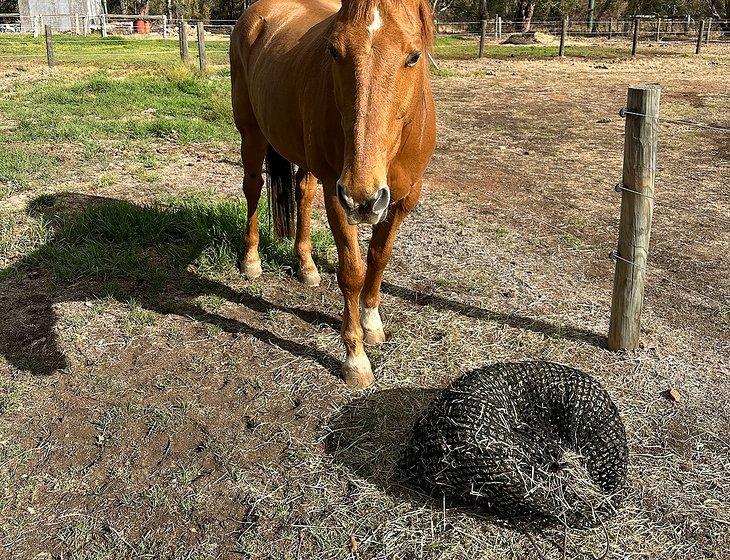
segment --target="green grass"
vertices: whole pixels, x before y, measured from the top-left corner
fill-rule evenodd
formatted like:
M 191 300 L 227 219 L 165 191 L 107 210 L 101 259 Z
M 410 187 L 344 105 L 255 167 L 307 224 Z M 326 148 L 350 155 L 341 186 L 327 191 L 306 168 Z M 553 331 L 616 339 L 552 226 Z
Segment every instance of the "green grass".
M 101 72 L 81 79 L 68 77 L 14 85 L 0 100 L 0 112 L 17 124 L 6 131 L 0 142 L 49 142 L 70 141 L 87 142 L 91 139 L 102 138 L 106 141 L 169 139 L 182 143 L 218 140 L 235 141 L 237 133 L 233 125 L 230 104 L 230 82 L 226 79 L 198 75 L 185 68 L 174 66 L 161 73 L 138 73 L 117 77 Z M 15 165 L 22 168 L 24 160 L 20 159 Z
M 558 56 L 558 45 L 522 45 L 486 44 L 484 51 L 485 58 L 500 59 L 518 58 L 523 59 L 541 59 L 554 58 Z M 466 38 L 454 37 L 438 37 L 435 42 L 434 52 L 436 59 L 465 59 L 476 58 L 478 54 L 478 39 L 473 37 Z M 630 56 L 630 44 L 627 43 L 625 47 L 609 46 L 575 45 L 576 46 L 566 45 L 565 52 L 566 57 L 571 58 L 598 59 L 610 59 L 625 58 Z M 652 56 L 671 55 L 679 54 L 674 49 L 649 51 Z M 645 49 L 639 49 L 640 54 Z
M 246 205 L 244 201 L 220 199 L 200 194 L 184 197 L 175 197 L 155 204 L 141 205 L 110 199 L 87 205 L 81 212 L 49 216 L 52 232 L 48 240 L 26 258 L 26 263 L 48 269 L 61 279 L 70 280 L 86 277 L 107 282 L 121 278 L 133 278 L 159 289 L 171 272 L 183 272 L 192 268 L 202 275 L 216 275 L 237 267 L 243 256 L 244 249 L 242 237 L 246 221 Z M 262 259 L 269 268 L 295 268 L 297 264 L 292 241 L 277 239 L 270 233 L 264 200 L 261 207 L 260 248 Z M 334 244 L 329 229 L 315 228 L 313 239 L 315 257 L 327 269 L 326 255 Z M 32 204 L 33 212 L 48 215 L 48 197 L 41 197 Z
M 167 40 L 117 36 L 104 38 L 97 36 L 80 37 L 82 36 L 56 35 L 53 39 L 55 62 L 56 66 L 76 66 L 80 64 L 102 68 L 134 66 L 138 68 L 152 68 L 156 69 L 180 62 L 179 45 L 176 39 Z M 34 38 L 28 35 L 0 36 L 0 62 L 27 63 L 46 63 L 45 41 L 44 37 Z M 206 58 L 210 64 L 228 64 L 228 40 L 208 40 L 206 42 Z M 191 40 L 188 45 L 192 64 L 196 64 L 197 42 Z
M 42 154 L 32 146 L 24 145 L 15 145 L 3 146 L 0 139 L 0 200 L 14 194 L 27 190 L 32 180 L 44 178 L 48 176 L 55 158 Z

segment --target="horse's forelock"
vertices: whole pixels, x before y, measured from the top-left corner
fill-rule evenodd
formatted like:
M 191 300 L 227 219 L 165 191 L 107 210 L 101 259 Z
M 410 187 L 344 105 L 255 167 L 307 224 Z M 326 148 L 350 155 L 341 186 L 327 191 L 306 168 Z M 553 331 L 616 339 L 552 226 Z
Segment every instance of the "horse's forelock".
M 390 5 L 399 6 L 408 3 L 414 4 L 420 19 L 422 36 L 424 48 L 430 52 L 432 48 L 434 30 L 432 8 L 429 0 L 342 0 L 342 12 L 349 19 L 353 21 L 369 21 L 375 8 L 379 6 Z

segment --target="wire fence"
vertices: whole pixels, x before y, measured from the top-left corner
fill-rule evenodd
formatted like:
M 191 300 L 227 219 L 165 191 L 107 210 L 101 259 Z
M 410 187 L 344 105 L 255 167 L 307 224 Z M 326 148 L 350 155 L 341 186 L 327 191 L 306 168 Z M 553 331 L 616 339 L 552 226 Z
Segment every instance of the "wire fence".
M 710 304 L 722 314 L 730 315 L 730 293 L 719 293 L 713 287 L 705 286 L 701 289 L 694 288 L 685 283 L 670 278 L 665 271 L 648 263 L 643 266 L 629 259 L 622 257 L 615 249 L 608 253 L 611 260 L 624 262 L 632 267 L 656 274 L 665 282 L 673 287 L 690 294 Z M 668 210 L 680 210 L 684 215 L 688 216 L 701 214 L 706 219 L 726 231 L 730 231 L 730 209 L 722 209 L 706 203 L 699 207 L 692 208 L 684 205 L 677 204 L 674 199 L 657 197 L 656 191 L 650 195 L 631 189 L 619 182 L 614 188 L 615 192 L 626 193 L 632 196 L 639 196 L 651 199 L 655 208 L 659 208 L 660 212 Z M 660 116 L 629 111 L 623 108 L 618 112 L 622 118 L 633 117 L 654 121 L 657 125 L 666 125 L 670 127 L 682 126 L 707 131 L 711 134 L 730 135 L 730 127 L 683 119 L 674 119 Z M 730 270 L 730 246 L 715 261 L 727 263 Z M 683 255 L 682 259 L 685 263 L 692 262 L 701 266 L 701 262 L 689 255 Z M 669 270 L 677 276 L 682 275 L 682 270 L 676 269 Z
M 0 13 L 0 33 L 30 33 L 37 37 L 43 34 L 44 25 L 50 25 L 53 32 L 81 35 L 101 34 L 105 35 L 156 35 L 164 37 L 176 36 L 181 25 L 185 20 L 169 18 L 164 15 L 116 14 L 87 15 L 75 13 L 66 13 L 26 16 L 16 13 Z M 705 21 L 704 42 L 730 43 L 730 20 L 710 19 L 694 19 L 689 16 L 685 18 L 637 18 L 640 38 L 664 41 L 694 41 L 699 31 L 701 22 Z M 628 39 L 632 37 L 634 18 L 599 20 L 591 22 L 568 20 L 566 31 L 567 37 L 601 37 L 609 39 Z M 482 21 L 441 21 L 435 20 L 436 35 L 456 37 L 477 37 L 481 35 Z M 518 20 L 509 20 L 497 16 L 483 22 L 488 38 L 501 39 L 512 34 L 524 32 L 523 23 Z M 237 20 L 194 20 L 185 22 L 191 27 L 202 21 L 207 32 L 214 35 L 229 36 Z M 562 20 L 531 21 L 528 31 L 556 35 L 561 33 Z
M 706 19 L 694 19 L 690 17 L 679 19 L 657 17 L 649 18 L 597 20 L 592 22 L 567 20 L 566 33 L 567 37 L 576 37 L 617 39 L 632 39 L 634 20 L 638 25 L 638 37 L 645 40 L 694 42 L 704 21 L 703 42 L 730 43 L 730 20 Z M 482 30 L 482 21 L 435 21 L 437 35 L 456 37 L 480 37 Z M 488 39 L 502 39 L 513 34 L 526 32 L 521 21 L 513 20 L 503 20 L 500 16 L 484 21 L 485 32 Z M 527 32 L 532 33 L 543 33 L 557 36 L 561 34 L 562 20 L 549 20 L 545 21 L 532 21 Z
M 678 259 L 668 259 L 663 254 L 662 265 L 652 264 L 651 252 L 645 265 L 639 264 L 619 254 L 614 243 L 594 240 L 580 246 L 582 260 L 587 257 L 594 263 L 614 261 L 623 262 L 648 274 L 657 279 L 660 285 L 667 285 L 685 295 L 695 304 L 706 306 L 725 320 L 730 320 L 730 291 L 724 291 L 720 288 L 689 277 L 689 263 L 698 268 L 703 268 L 709 264 L 724 264 L 729 269 L 725 277 L 730 276 L 730 247 L 725 248 L 716 258 L 707 262 L 684 252 Z M 655 217 L 665 215 L 670 211 L 680 211 L 684 217 L 694 216 L 697 220 L 708 222 L 724 231 L 730 231 L 730 208 L 707 202 L 695 207 L 678 204 L 667 189 L 667 196 L 658 196 L 656 189 L 651 196 L 618 183 L 610 190 L 616 193 L 628 193 L 634 196 L 650 198 L 655 210 Z M 493 196 L 482 190 L 479 196 L 488 200 L 507 217 L 518 222 L 527 221 L 532 224 L 538 224 L 545 230 L 566 239 L 584 239 L 584 234 L 573 227 L 558 223 L 525 206 L 513 208 L 504 197 Z M 727 135 L 730 142 L 730 127 L 683 119 L 675 119 L 633 112 L 622 108 L 616 115 L 621 118 L 634 116 L 654 120 L 658 126 L 665 127 L 667 132 L 676 133 L 677 126 L 704 131 L 710 134 Z M 437 175 L 457 185 L 464 184 L 464 177 L 458 178 L 439 168 Z M 455 134 L 462 132 L 440 122 L 439 127 Z M 657 183 L 662 184 L 661 178 L 657 178 Z M 693 183 L 688 179 L 687 184 Z

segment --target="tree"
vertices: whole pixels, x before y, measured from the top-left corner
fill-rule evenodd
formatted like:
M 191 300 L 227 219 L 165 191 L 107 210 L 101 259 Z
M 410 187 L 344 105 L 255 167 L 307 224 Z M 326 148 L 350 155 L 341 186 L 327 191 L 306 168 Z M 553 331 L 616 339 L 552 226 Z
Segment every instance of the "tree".
M 534 13 L 535 5 L 535 0 L 517 0 L 518 15 L 521 20 L 521 30 L 524 32 L 528 32 L 530 29 L 531 21 Z

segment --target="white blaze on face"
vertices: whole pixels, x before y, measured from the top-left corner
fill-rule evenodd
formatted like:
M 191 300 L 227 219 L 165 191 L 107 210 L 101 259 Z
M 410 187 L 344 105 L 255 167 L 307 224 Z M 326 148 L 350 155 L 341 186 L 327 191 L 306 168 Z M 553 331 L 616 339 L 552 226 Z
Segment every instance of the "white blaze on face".
M 368 32 L 372 35 L 376 31 L 381 28 L 382 24 L 382 19 L 378 7 L 376 6 L 373 11 L 372 20 L 371 24 L 367 28 Z

